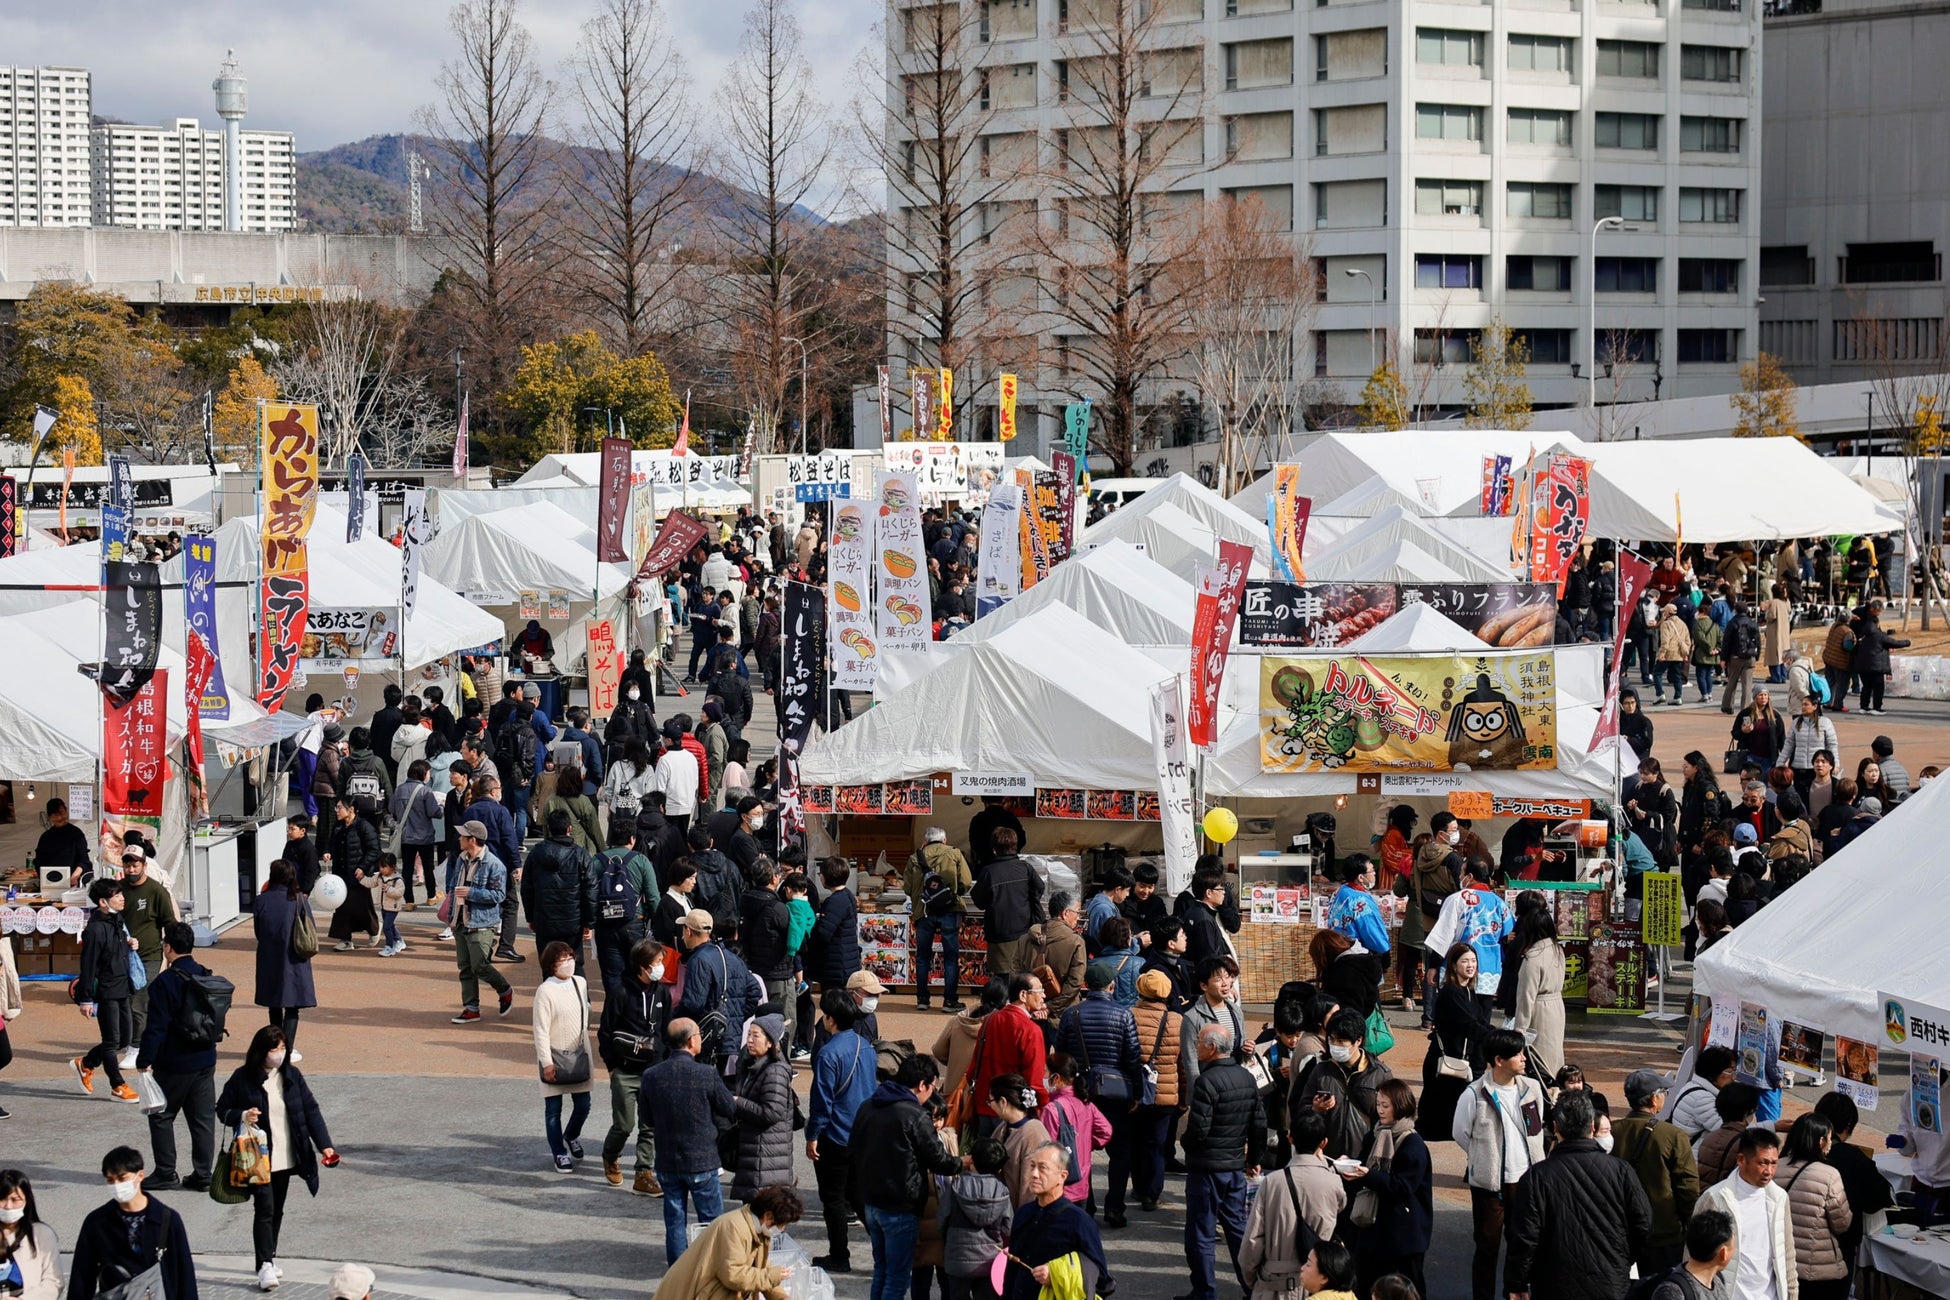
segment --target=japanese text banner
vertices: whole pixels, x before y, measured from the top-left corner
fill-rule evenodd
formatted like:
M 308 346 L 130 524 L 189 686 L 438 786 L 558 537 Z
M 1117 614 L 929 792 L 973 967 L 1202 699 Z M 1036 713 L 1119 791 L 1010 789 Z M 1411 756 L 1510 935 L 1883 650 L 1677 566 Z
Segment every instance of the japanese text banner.
M 1529 551 L 1532 581 L 1554 585 L 1560 595 L 1572 560 L 1582 543 L 1589 512 L 1589 461 L 1561 453 L 1550 454 L 1545 471 L 1536 479 L 1532 499 L 1532 527 Z
M 268 403 L 260 408 L 263 476 L 263 517 L 261 527 L 264 573 L 281 575 L 303 571 L 304 546 L 315 512 L 318 478 L 318 411 L 314 405 Z
M 1001 607 L 1021 593 L 1021 570 L 1016 544 L 1022 500 L 1021 488 L 1012 483 L 995 486 L 981 515 L 981 537 L 978 568 L 976 618 Z
M 1264 771 L 1288 773 L 1552 769 L 1557 767 L 1554 656 L 1546 651 L 1533 653 L 1398 657 L 1346 656 L 1262 659 L 1260 668 L 1261 764 Z
M 1018 375 L 1005 373 L 998 378 L 999 440 L 1005 442 L 1012 441 L 1018 433 L 1017 418 Z
M 658 577 L 677 567 L 708 531 L 707 526 L 683 510 L 673 510 L 664 519 L 637 575 L 638 580 Z
M 1271 548 L 1280 577 L 1288 581 L 1304 581 L 1305 575 L 1303 560 L 1304 538 L 1312 500 L 1300 495 L 1300 464 L 1285 463 L 1274 466 L 1275 482 L 1269 500 Z
M 184 561 L 185 618 L 188 630 L 202 639 L 211 657 L 211 675 L 199 698 L 198 713 L 203 720 L 226 721 L 230 718 L 230 700 L 223 676 L 216 625 L 217 571 L 215 557 L 215 539 L 207 534 L 191 533 L 185 542 Z
M 605 563 L 623 563 L 629 559 L 625 532 L 631 484 L 631 444 L 627 438 L 606 437 L 601 440 L 597 530 L 597 559 Z
M 103 731 L 103 811 L 112 816 L 156 816 L 162 812 L 166 762 L 167 670 L 157 669 L 128 699 L 104 696 Z
M 830 654 L 838 688 L 852 690 L 872 690 L 877 674 L 876 658 L 878 651 L 874 614 L 871 607 L 876 514 L 873 502 L 838 502 L 828 557 L 830 592 Z
M 1192 761 L 1183 701 L 1183 679 L 1175 676 L 1151 689 L 1151 732 L 1159 789 L 1159 807 L 1165 858 L 1166 890 L 1174 895 L 1189 887 L 1199 849 L 1199 834 L 1192 787 Z
M 1252 557 L 1252 548 L 1238 542 L 1220 541 L 1217 567 L 1200 569 L 1192 637 L 1191 690 L 1188 711 L 1189 742 L 1199 746 L 1211 746 L 1217 739 L 1220 692 L 1230 643 Z
M 162 592 L 158 565 L 117 560 L 104 565 L 105 656 L 99 679 L 102 688 L 112 701 L 125 702 L 141 690 L 157 668 L 163 624 Z
M 299 671 L 308 618 L 308 579 L 305 544 L 300 542 L 295 549 L 295 572 L 263 575 L 260 592 L 259 648 L 261 668 L 257 694 L 259 703 L 267 712 L 278 712 Z
M 909 474 L 882 471 L 876 474 L 880 504 L 877 519 L 875 617 L 879 645 L 883 649 L 927 650 L 932 641 L 927 574 L 915 480 Z

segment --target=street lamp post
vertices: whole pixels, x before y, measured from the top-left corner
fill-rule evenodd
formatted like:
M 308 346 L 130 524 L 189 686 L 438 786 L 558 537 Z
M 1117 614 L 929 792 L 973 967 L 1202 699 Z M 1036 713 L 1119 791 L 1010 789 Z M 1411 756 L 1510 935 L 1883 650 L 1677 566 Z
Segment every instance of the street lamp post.
M 1625 224 L 1624 218 L 1616 215 L 1598 219 L 1594 224 L 1590 236 L 1590 286 L 1589 319 L 1590 366 L 1588 374 L 1589 399 L 1595 418 L 1597 377 L 1596 297 L 1597 291 L 1596 254 L 1597 235 L 1601 230 L 1622 228 Z
M 1369 325 L 1371 358 L 1370 373 L 1379 368 L 1375 325 L 1378 312 L 1378 287 L 1372 273 L 1364 268 L 1345 268 L 1345 274 L 1350 277 L 1361 277 L 1367 279 L 1369 286 L 1369 302 L 1370 310 Z
M 801 398 L 800 441 L 799 450 L 802 455 L 807 452 L 808 429 L 807 424 L 807 383 L 808 365 L 805 341 L 797 337 L 785 337 L 781 341 L 787 344 L 794 344 L 798 346 L 801 360 Z

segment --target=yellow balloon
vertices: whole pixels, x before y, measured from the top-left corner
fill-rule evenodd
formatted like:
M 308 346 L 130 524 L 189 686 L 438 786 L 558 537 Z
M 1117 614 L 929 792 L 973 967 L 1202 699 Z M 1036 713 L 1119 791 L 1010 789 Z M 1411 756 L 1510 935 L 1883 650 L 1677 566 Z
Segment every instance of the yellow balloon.
M 1224 807 L 1215 807 L 1208 811 L 1203 820 L 1202 827 L 1206 836 L 1214 842 L 1222 845 L 1228 843 L 1236 836 L 1238 829 L 1237 817 L 1233 811 Z

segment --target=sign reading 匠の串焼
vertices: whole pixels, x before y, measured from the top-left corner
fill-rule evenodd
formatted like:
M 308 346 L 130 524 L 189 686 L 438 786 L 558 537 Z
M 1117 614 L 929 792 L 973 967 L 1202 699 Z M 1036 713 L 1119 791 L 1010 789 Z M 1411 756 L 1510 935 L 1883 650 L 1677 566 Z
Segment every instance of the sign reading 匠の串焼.
M 1262 770 L 1284 773 L 1551 769 L 1557 767 L 1555 674 L 1551 653 L 1394 657 L 1378 656 L 1268 657 L 1261 660 L 1260 694 Z

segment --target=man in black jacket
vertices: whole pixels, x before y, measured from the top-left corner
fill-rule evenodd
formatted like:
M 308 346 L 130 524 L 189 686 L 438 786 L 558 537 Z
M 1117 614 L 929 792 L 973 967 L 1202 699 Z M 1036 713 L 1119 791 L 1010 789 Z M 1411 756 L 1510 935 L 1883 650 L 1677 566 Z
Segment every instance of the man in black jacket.
M 390 779 L 397 785 L 398 774 L 391 755 L 392 740 L 403 722 L 402 702 L 405 695 L 398 684 L 388 684 L 383 691 L 383 707 L 375 713 L 369 727 L 370 746 L 385 768 Z
M 143 1158 L 133 1147 L 119 1146 L 109 1150 L 102 1162 L 103 1177 L 113 1191 L 114 1199 L 88 1213 L 75 1240 L 67 1291 L 72 1300 L 92 1300 L 98 1293 L 126 1283 L 153 1267 L 160 1266 L 165 1300 L 197 1300 L 198 1291 L 191 1249 L 182 1219 L 176 1212 L 145 1194 L 143 1187 Z
M 163 929 L 164 968 L 150 987 L 149 1014 L 136 1061 L 138 1071 L 151 1071 L 167 1102 L 164 1110 L 148 1117 L 156 1171 L 145 1181 L 152 1191 L 180 1186 L 192 1192 L 207 1191 L 216 1153 L 215 1085 L 216 1042 L 192 1041 L 185 1029 L 183 1010 L 194 977 L 211 973 L 189 955 L 194 948 L 194 931 L 187 922 L 171 921 Z M 192 1172 L 188 1179 L 178 1179 L 174 1122 L 179 1112 L 186 1116 L 191 1134 Z
M 1024 832 L 1021 822 L 998 796 L 982 796 L 983 808 L 972 817 L 969 826 L 970 845 L 969 860 L 978 883 L 990 862 L 1014 852 L 1013 848 L 1004 853 L 994 841 L 994 835 L 997 830 L 1006 828 L 1015 834 L 1015 843 L 1019 845 L 1023 841 Z
M 105 1068 L 112 1093 L 118 1100 L 135 1101 L 137 1096 L 124 1080 L 118 1060 L 132 1038 L 130 955 L 135 946 L 122 919 L 123 899 L 121 881 L 98 877 L 90 886 L 89 896 L 95 907 L 82 934 L 76 999 L 83 1013 L 96 1021 L 101 1042 L 84 1056 L 69 1061 L 83 1091 L 94 1095 L 94 1071 Z
M 1596 1116 L 1587 1092 L 1569 1091 L 1558 1102 L 1552 1117 L 1559 1145 L 1519 1181 L 1508 1221 L 1504 1290 L 1512 1296 L 1534 1296 L 1536 1300 L 1624 1300 L 1633 1259 L 1645 1253 L 1651 1227 L 1651 1210 L 1643 1188 L 1627 1163 L 1600 1148 L 1591 1136 Z
M 939 1064 L 926 1053 L 916 1053 L 900 1063 L 892 1080 L 881 1084 L 855 1115 L 849 1146 L 852 1192 L 872 1243 L 875 1265 L 871 1295 L 893 1294 L 911 1278 L 919 1224 L 932 1176 L 958 1174 L 962 1162 L 945 1150 L 924 1107 L 938 1089 Z
M 701 1045 L 698 1024 L 686 1017 L 671 1021 L 667 1035 L 671 1055 L 642 1074 L 638 1109 L 655 1135 L 655 1174 L 663 1189 L 666 1265 L 674 1264 L 689 1245 L 685 1205 L 687 1196 L 702 1229 L 723 1213 L 716 1121 L 736 1118 L 736 1105 L 718 1070 L 698 1058 Z
M 762 856 L 749 870 L 747 886 L 740 899 L 740 920 L 738 932 L 744 959 L 751 972 L 765 982 L 767 1000 L 779 1004 L 786 1019 L 790 1042 L 796 1042 L 794 957 L 789 949 L 790 911 L 778 891 L 782 873 L 776 862 Z
M 1235 1271 L 1246 1224 L 1246 1178 L 1259 1172 L 1267 1124 L 1254 1079 L 1232 1058 L 1236 1044 L 1231 1030 L 1221 1025 L 1208 1025 L 1199 1031 L 1196 1041 L 1200 1070 L 1191 1090 L 1190 1106 L 1181 1140 L 1187 1169 L 1184 1249 L 1192 1284 L 1188 1300 L 1214 1300 L 1216 1289 L 1215 1254 L 1218 1228 L 1222 1225 Z
M 696 885 L 692 892 L 693 906 L 710 912 L 717 926 L 732 930 L 741 918 L 742 877 L 732 861 L 716 849 L 714 832 L 707 826 L 693 826 L 688 833 L 689 858 L 696 872 Z
M 742 738 L 744 728 L 750 723 L 753 710 L 753 696 L 746 677 L 738 672 L 732 655 L 727 655 L 709 686 L 710 693 L 720 698 L 723 712 L 722 723 L 730 741 Z
M 665 814 L 665 794 L 660 790 L 649 790 L 644 793 L 637 817 L 637 846 L 658 870 L 660 889 L 669 889 L 670 883 L 667 874 L 673 863 L 687 852 L 686 835 Z
M 1240 923 L 1237 905 L 1221 871 L 1207 870 L 1196 873 L 1188 889 L 1175 900 L 1174 912 L 1184 927 L 1188 939 L 1186 958 L 1195 967 L 1209 957 L 1231 953 L 1225 933 L 1239 933 Z
M 598 1028 L 598 1051 L 610 1075 L 612 1121 L 603 1145 L 602 1158 L 605 1177 L 611 1185 L 621 1185 L 621 1155 L 633 1129 L 635 1134 L 634 1194 L 650 1196 L 663 1195 L 655 1174 L 653 1129 L 648 1114 L 639 1115 L 638 1101 L 643 1074 L 668 1056 L 666 1027 L 670 1019 L 669 987 L 663 983 L 665 954 L 662 944 L 642 939 L 628 952 L 628 974 L 615 987 L 606 986 L 605 1005 Z
M 583 946 L 593 932 L 596 908 L 596 877 L 591 857 L 570 835 L 571 812 L 558 805 L 547 814 L 548 837 L 528 852 L 519 884 L 522 905 L 536 938 L 538 954 L 552 942 L 561 941 L 572 947 L 576 974 L 582 974 Z
M 353 933 L 363 929 L 371 936 L 371 947 L 380 946 L 381 922 L 365 879 L 378 871 L 379 837 L 375 824 L 361 813 L 354 796 L 340 796 L 334 807 L 335 822 L 332 829 L 327 862 L 333 872 L 343 879 L 348 898 L 334 911 L 328 937 L 338 940 L 337 951 L 354 950 Z
M 1017 831 L 1001 825 L 990 836 L 996 855 L 979 872 L 970 898 L 984 910 L 983 923 L 987 940 L 988 968 L 992 974 L 1006 975 L 1029 972 L 1033 967 L 1033 942 L 1029 933 L 1032 927 L 1047 921 L 1043 882 L 1031 864 L 1016 854 L 1020 841 Z
M 317 881 L 320 871 L 317 843 L 311 836 L 313 825 L 311 817 L 303 813 L 295 813 L 287 820 L 287 842 L 283 857 L 292 864 L 297 876 L 300 892 L 308 894 Z

